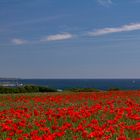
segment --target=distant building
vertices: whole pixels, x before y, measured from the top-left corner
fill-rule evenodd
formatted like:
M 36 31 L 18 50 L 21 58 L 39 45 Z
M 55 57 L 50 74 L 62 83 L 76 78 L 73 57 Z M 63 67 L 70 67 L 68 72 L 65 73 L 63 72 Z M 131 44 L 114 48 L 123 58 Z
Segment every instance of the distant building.
M 20 87 L 24 85 L 21 83 L 15 82 L 17 83 L 9 82 L 0 82 L 0 86 L 5 87 Z
M 58 92 L 62 92 L 64 90 L 60 89 L 57 89 Z

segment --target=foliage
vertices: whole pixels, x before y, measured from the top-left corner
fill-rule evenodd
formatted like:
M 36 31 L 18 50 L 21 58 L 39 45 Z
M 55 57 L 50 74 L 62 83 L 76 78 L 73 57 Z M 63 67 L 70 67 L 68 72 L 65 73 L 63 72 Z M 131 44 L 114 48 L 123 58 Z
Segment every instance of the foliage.
M 39 86 L 29 85 L 25 85 L 27 86 L 15 87 L 2 87 L 1 85 L 0 89 L 0 93 L 28 93 L 43 92 L 56 92 L 56 90 L 51 88 Z
M 120 89 L 116 87 L 111 87 L 113 88 L 109 88 L 108 91 L 116 91 L 120 90 Z
M 96 92 L 100 91 L 100 90 L 92 88 L 74 88 L 70 89 L 67 89 L 67 91 L 78 92 Z

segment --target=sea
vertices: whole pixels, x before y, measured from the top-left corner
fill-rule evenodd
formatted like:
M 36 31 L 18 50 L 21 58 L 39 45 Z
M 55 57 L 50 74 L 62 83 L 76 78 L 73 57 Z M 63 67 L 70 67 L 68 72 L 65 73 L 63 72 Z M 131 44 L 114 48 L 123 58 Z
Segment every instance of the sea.
M 140 79 L 20 79 L 19 82 L 25 85 L 28 84 L 30 84 L 42 86 L 48 86 L 48 87 L 62 90 L 66 89 L 77 88 L 93 88 L 103 90 L 107 90 L 111 88 L 118 88 L 124 90 L 136 90 L 140 89 Z
M 103 90 L 107 90 L 111 88 L 116 88 L 124 90 L 139 90 L 140 88 L 140 79 L 4 79 L 0 79 L 0 82 L 4 82 L 3 81 L 7 82 L 11 82 L 20 83 L 24 85 L 32 84 L 33 85 L 42 86 L 46 86 L 52 88 L 63 90 L 65 89 L 78 88 L 93 88 Z

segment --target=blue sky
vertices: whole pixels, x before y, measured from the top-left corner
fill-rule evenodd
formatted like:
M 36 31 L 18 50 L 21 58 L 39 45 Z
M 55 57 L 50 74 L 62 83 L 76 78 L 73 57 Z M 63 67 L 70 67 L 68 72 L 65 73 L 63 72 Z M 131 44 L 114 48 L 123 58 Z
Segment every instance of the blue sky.
M 0 77 L 32 78 L 140 78 L 140 18 L 140 0 L 68 0 L 0 0 Z

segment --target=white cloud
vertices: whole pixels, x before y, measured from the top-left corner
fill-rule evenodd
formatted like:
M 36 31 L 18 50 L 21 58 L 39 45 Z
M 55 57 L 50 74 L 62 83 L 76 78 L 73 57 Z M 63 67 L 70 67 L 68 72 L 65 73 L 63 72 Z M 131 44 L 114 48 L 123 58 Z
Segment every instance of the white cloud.
M 103 6 L 108 7 L 111 3 L 112 5 L 112 0 L 97 0 L 98 3 Z
M 12 39 L 12 43 L 13 43 L 17 45 L 22 45 L 27 43 L 27 41 L 22 39 L 17 38 L 13 38 L 15 39 Z
M 68 33 L 64 33 L 60 34 L 50 35 L 46 37 L 44 37 L 40 40 L 41 42 L 52 41 L 56 41 L 63 40 L 70 39 L 74 36 L 72 34 Z
M 87 35 L 94 36 L 99 36 L 107 34 L 115 33 L 122 32 L 132 31 L 136 30 L 140 30 L 140 23 L 134 23 L 136 24 L 132 23 L 134 24 L 129 24 L 118 27 L 112 28 L 107 28 L 99 29 L 95 31 L 87 33 L 89 34 Z

